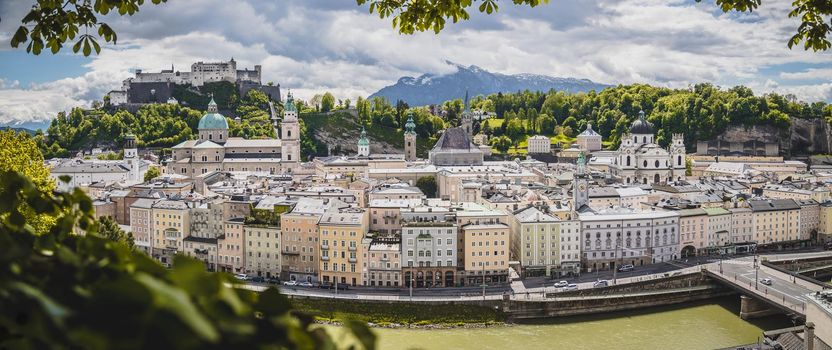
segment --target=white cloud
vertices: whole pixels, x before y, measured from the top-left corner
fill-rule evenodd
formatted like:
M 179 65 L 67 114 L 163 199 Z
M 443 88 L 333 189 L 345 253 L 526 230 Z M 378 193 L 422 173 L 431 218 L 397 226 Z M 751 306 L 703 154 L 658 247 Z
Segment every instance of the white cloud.
M 827 68 L 830 54 L 787 49 L 785 44 L 795 27 L 795 20 L 787 17 L 789 2 L 767 2 L 752 14 L 723 14 L 709 2 L 695 3 L 685 0 L 563 0 L 532 9 L 504 5 L 495 16 L 473 13 L 471 22 L 449 24 L 441 34 L 398 35 L 387 20 L 381 20 L 354 5 L 322 0 L 300 2 L 199 0 L 180 0 L 145 8 L 135 17 L 108 16 L 107 20 L 120 34 L 118 46 L 108 46 L 86 66 L 89 73 L 28 88 L 0 79 L 0 122 L 46 119 L 72 106 L 87 104 L 120 85 L 133 69 L 157 71 L 173 64 L 180 70 L 187 70 L 192 62 L 226 60 L 232 56 L 243 66 L 263 65 L 264 81 L 274 81 L 303 99 L 327 90 L 339 97 L 354 99 L 395 82 L 402 75 L 416 76 L 428 72 L 442 74 L 454 70 L 445 60 L 504 73 L 530 73 L 585 78 L 604 83 L 646 83 L 680 88 L 701 81 L 727 86 L 745 83 L 759 93 L 774 91 L 794 94 L 808 100 L 829 100 L 829 84 L 805 85 L 790 84 L 795 80 L 832 78 L 832 67 Z M 822 66 L 795 73 L 763 73 L 767 68 L 796 63 Z M 14 25 L 5 21 L 0 27 L 0 38 Z M 0 8 L 13 14 L 23 11 L 14 6 Z

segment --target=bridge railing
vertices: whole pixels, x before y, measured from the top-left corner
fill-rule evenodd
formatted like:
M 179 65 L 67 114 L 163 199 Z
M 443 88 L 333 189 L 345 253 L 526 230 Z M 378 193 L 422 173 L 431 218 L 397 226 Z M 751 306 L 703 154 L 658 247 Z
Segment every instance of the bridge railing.
M 753 280 L 749 281 L 743 281 L 739 279 L 739 275 L 735 273 L 721 272 L 717 270 L 709 270 L 706 271 L 712 276 L 718 277 L 724 281 L 742 289 L 747 294 L 751 294 L 775 304 L 784 309 L 787 309 L 801 315 L 805 315 L 805 302 L 800 299 L 804 296 L 797 297 L 781 292 L 774 288 L 770 288 L 766 285 L 762 285 Z

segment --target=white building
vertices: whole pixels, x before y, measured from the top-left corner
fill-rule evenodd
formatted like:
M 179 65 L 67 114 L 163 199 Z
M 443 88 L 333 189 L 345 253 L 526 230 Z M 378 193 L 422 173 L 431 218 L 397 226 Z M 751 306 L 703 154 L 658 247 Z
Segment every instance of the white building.
M 401 267 L 403 278 L 403 285 L 409 286 L 411 282 L 415 287 L 446 286 L 455 286 L 457 259 L 457 235 L 458 227 L 455 223 L 442 221 L 434 222 L 426 222 L 414 221 L 403 224 L 401 238 Z
M 602 149 L 602 136 L 592 129 L 592 123 L 587 123 L 586 130 L 577 136 L 577 143 L 580 149 L 586 151 L 591 152 L 598 151 Z
M 684 138 L 682 134 L 673 134 L 669 149 L 665 149 L 655 143 L 654 130 L 652 124 L 645 120 L 644 112 L 641 111 L 637 120 L 632 123 L 629 133 L 622 135 L 622 141 L 613 164 L 610 165 L 610 172 L 621 179 L 625 183 L 656 184 L 684 180 L 686 168 Z
M 642 211 L 629 208 L 613 208 L 596 211 L 580 212 L 583 259 L 582 264 L 590 271 L 601 269 L 608 269 L 625 264 L 632 264 L 636 266 L 672 260 L 679 257 L 679 214 L 675 212 L 650 210 Z
M 528 145 L 527 149 L 528 153 L 550 153 L 551 147 L 551 141 L 548 137 L 541 135 L 534 135 L 536 136 L 529 137 L 527 141 Z

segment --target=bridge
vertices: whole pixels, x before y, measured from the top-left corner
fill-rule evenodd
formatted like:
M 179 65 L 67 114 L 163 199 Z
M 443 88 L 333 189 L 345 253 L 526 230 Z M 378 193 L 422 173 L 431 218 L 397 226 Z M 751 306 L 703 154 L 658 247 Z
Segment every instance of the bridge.
M 793 262 L 809 258 L 830 257 L 829 253 L 807 253 L 801 254 L 773 255 L 763 256 L 769 260 L 764 263 L 762 258 L 748 257 L 723 261 L 709 264 L 703 268 L 703 274 L 739 292 L 742 296 L 740 317 L 749 318 L 768 315 L 779 311 L 798 319 L 805 319 L 807 294 L 823 290 L 825 285 L 811 279 L 778 267 L 778 262 Z M 759 282 L 765 278 L 771 281 L 770 286 Z

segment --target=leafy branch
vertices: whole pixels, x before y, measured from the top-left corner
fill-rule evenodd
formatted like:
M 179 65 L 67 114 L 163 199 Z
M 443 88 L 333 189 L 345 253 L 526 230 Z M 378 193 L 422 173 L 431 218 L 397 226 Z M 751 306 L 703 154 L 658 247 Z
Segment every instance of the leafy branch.
M 112 11 L 117 11 L 120 16 L 136 14 L 146 0 L 37 0 L 37 2 L 22 20 L 22 25 L 16 30 L 11 39 L 10 45 L 15 48 L 27 43 L 26 51 L 38 56 L 44 48 L 48 48 L 54 54 L 59 52 L 64 46 L 74 41 L 72 48 L 74 53 L 82 52 L 84 56 L 89 56 L 94 50 L 97 55 L 102 49 L 97 39 L 102 38 L 105 42 L 117 44 L 117 33 L 107 24 L 99 21 L 99 16 L 105 16 Z M 159 4 L 168 0 L 149 0 L 154 4 Z

